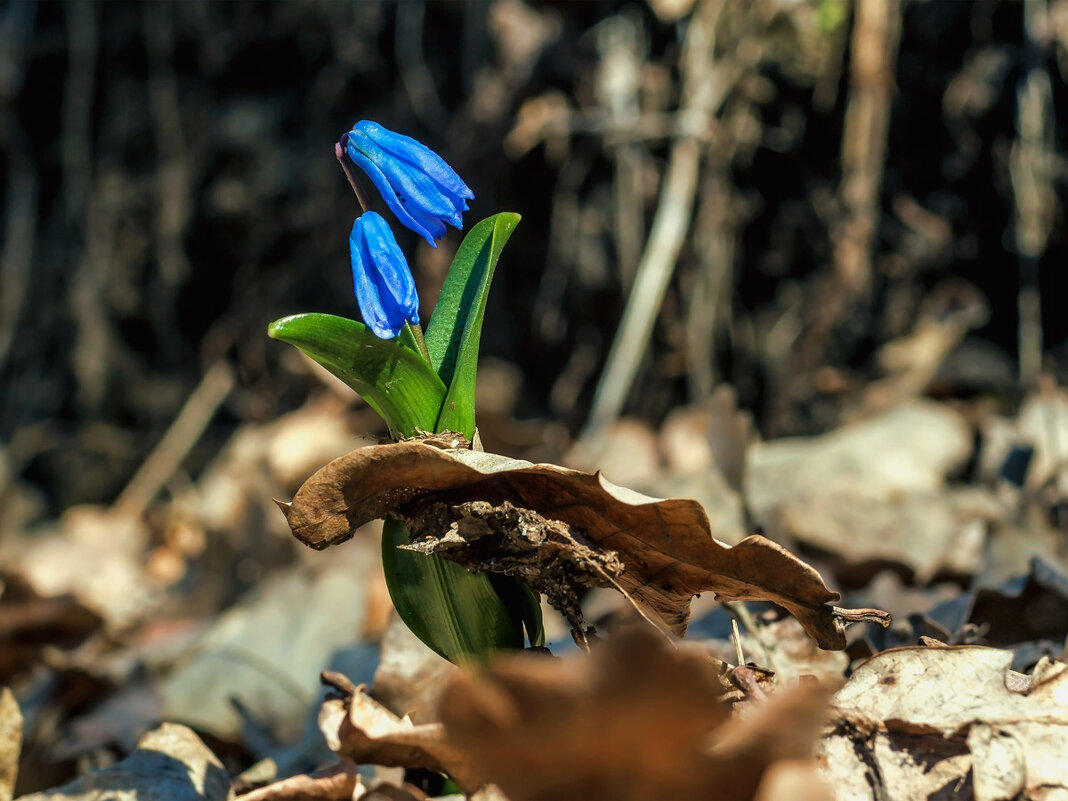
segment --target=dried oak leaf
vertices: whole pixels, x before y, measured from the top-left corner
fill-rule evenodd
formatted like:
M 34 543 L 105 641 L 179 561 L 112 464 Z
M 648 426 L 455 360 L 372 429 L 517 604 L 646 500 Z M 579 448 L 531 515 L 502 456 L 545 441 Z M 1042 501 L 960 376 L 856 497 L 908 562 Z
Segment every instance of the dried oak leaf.
M 464 548 L 446 547 L 458 537 L 474 540 L 488 533 L 484 516 L 470 524 L 479 503 L 488 503 L 507 518 L 519 509 L 533 523 L 535 536 L 523 541 L 497 539 L 495 569 L 531 580 L 538 590 L 538 574 L 550 575 L 557 585 L 561 576 L 622 590 L 643 610 L 680 636 L 686 629 L 691 597 L 710 590 L 721 600 L 767 600 L 779 604 L 795 616 L 824 649 L 843 649 L 847 622 L 872 619 L 887 625 L 889 617 L 876 610 L 845 610 L 829 606 L 841 596 L 827 588 L 815 570 L 770 540 L 754 534 L 732 547 L 714 539 L 705 512 L 695 500 L 657 500 L 612 484 L 601 476 L 549 465 L 539 465 L 466 449 L 442 449 L 411 441 L 361 448 L 329 463 L 305 482 L 290 505 L 280 504 L 297 539 L 317 550 L 346 541 L 365 522 L 391 514 L 402 517 L 412 531 L 446 540 L 430 549 L 473 569 L 487 569 L 485 547 L 474 564 L 463 562 Z M 596 558 L 586 560 L 577 545 L 589 550 Z M 612 559 L 620 560 L 623 569 L 615 576 Z M 518 567 L 513 573 L 506 562 L 510 553 Z
M 438 723 L 417 725 L 407 716 L 400 718 L 364 693 L 364 686 L 355 686 L 343 675 L 326 670 L 322 680 L 335 689 L 337 694 L 331 693 L 320 707 L 318 724 L 329 748 L 343 760 L 356 765 L 366 764 L 422 769 L 449 774 L 464 791 L 473 791 L 485 783 L 462 752 L 446 740 L 442 725 Z
M 502 660 L 478 673 L 462 673 L 452 680 L 443 695 L 441 712 L 448 739 L 467 754 L 477 769 L 514 801 L 584 799 L 722 798 L 743 801 L 754 797 L 768 769 L 781 761 L 811 760 L 830 691 L 815 684 L 799 685 L 771 696 L 765 703 L 748 705 L 747 714 L 734 716 L 712 661 L 698 654 L 679 651 L 647 629 L 623 629 L 593 649 L 590 659 L 579 657 L 571 661 L 531 658 Z
M 820 745 L 826 773 L 844 797 L 859 799 L 939 797 L 943 794 L 982 800 L 1068 798 L 1068 665 L 1043 658 L 1029 677 L 1009 670 L 1014 655 L 1010 651 L 979 647 L 915 647 L 887 650 L 862 664 L 834 699 L 837 721 L 834 730 Z

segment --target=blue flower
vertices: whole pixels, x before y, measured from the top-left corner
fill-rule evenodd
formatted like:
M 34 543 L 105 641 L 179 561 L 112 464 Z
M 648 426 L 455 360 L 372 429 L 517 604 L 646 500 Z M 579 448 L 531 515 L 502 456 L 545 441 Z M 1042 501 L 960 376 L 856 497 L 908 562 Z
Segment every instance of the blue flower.
M 368 175 L 391 209 L 405 226 L 421 235 L 433 246 L 446 232 L 445 222 L 462 229 L 462 212 L 468 209 L 467 200 L 474 198 L 474 194 L 452 169 L 438 155 L 416 140 L 388 130 L 371 121 L 360 121 L 341 139 L 349 158 Z
M 412 274 L 388 224 L 378 213 L 368 211 L 355 220 L 350 236 L 350 257 L 357 302 L 366 324 L 380 339 L 391 339 L 397 337 L 407 321 L 418 325 L 418 298 Z

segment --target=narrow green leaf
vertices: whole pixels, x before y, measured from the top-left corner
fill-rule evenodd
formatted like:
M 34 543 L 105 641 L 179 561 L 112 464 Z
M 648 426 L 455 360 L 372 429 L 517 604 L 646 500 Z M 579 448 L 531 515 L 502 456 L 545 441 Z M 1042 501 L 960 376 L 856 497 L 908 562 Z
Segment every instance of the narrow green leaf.
M 469 572 L 465 568 L 436 556 L 429 556 L 399 549 L 398 545 L 409 544 L 409 534 L 402 523 L 388 516 L 383 527 L 382 545 L 383 567 L 393 603 L 401 618 L 416 636 L 441 656 L 457 664 L 464 664 L 484 660 L 497 650 L 523 648 L 523 620 L 512 614 L 502 601 L 493 585 L 490 574 Z
M 393 436 L 415 436 L 417 429 L 431 430 L 438 416 L 446 394 L 446 387 L 419 355 L 398 340 L 381 340 L 360 322 L 328 314 L 309 313 L 290 316 L 271 323 L 268 328 L 269 336 L 294 346 L 323 366 L 359 394 L 385 419 Z
M 490 217 L 473 227 L 462 243 L 453 261 L 427 328 L 425 338 L 432 365 L 448 389 L 435 429 L 459 431 L 470 438 L 474 435 L 475 421 L 474 407 L 477 364 L 481 331 L 488 294 L 495 268 L 504 246 L 520 220 L 519 214 L 505 212 Z
M 425 340 L 431 363 L 449 389 L 434 431 L 455 430 L 472 439 L 475 429 L 475 395 L 480 338 L 488 295 L 495 269 L 504 247 L 520 220 L 519 214 L 504 212 L 483 220 L 472 228 L 456 253 L 426 331 Z M 506 576 L 492 576 L 492 586 L 513 621 L 522 621 L 532 645 L 543 644 L 544 638 L 540 606 L 537 598 L 525 584 Z
M 519 618 L 523 624 L 528 642 L 534 647 L 544 646 L 545 636 L 539 596 L 532 591 L 526 583 L 505 575 L 489 573 L 489 577 L 494 589 L 514 620 Z

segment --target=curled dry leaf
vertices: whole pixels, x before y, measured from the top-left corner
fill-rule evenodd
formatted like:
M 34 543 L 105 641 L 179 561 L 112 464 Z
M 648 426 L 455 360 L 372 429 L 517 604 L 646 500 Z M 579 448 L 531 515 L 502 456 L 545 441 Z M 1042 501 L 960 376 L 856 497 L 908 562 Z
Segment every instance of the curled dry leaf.
M 912 648 L 886 650 L 860 666 L 834 700 L 839 719 L 833 733 L 821 744 L 826 773 L 845 798 L 881 798 L 974 797 L 978 801 L 1060 798 L 1068 796 L 1068 666 L 1043 658 L 1029 677 L 1008 670 L 1014 655 L 1009 651 L 978 647 Z
M 363 523 L 390 514 L 400 517 L 423 539 L 415 547 L 442 555 L 474 569 L 488 569 L 517 576 L 566 607 L 576 586 L 614 586 L 627 594 L 640 609 L 678 635 L 685 631 L 692 596 L 710 590 L 723 600 L 766 600 L 778 603 L 794 615 L 823 648 L 843 649 L 845 623 L 871 619 L 886 624 L 889 616 L 875 610 L 843 610 L 830 606 L 840 596 L 827 588 L 816 571 L 773 542 L 761 536 L 750 536 L 732 548 L 714 539 L 705 512 L 695 500 L 657 500 L 611 484 L 600 476 L 550 465 L 538 465 L 465 449 L 439 449 L 415 441 L 365 447 L 331 462 L 305 482 L 290 505 L 281 505 L 295 537 L 317 550 L 346 541 Z
M 464 791 L 473 791 L 485 783 L 461 751 L 447 741 L 441 723 L 417 725 L 407 716 L 400 718 L 365 694 L 363 686 L 354 686 L 343 675 L 328 671 L 323 673 L 323 681 L 338 692 L 327 697 L 320 709 L 318 724 L 328 747 L 342 759 L 356 765 L 369 764 L 391 767 L 417 768 L 449 774 Z
M 750 708 L 750 714 L 734 718 L 713 662 L 695 653 L 681 653 L 646 629 L 623 629 L 594 649 L 590 658 L 577 662 L 532 658 L 503 660 L 477 674 L 460 674 L 447 688 L 442 701 L 442 717 L 449 740 L 466 752 L 478 770 L 499 786 L 511 800 L 566 799 L 728 798 L 743 801 L 753 797 L 767 769 L 781 760 L 808 759 L 815 746 L 829 692 L 813 684 L 796 686 Z
M 374 782 L 369 785 L 364 785 L 357 766 L 346 762 L 342 762 L 311 774 L 290 777 L 239 796 L 235 801 L 426 801 L 427 795 L 411 784 L 394 785 L 387 782 Z

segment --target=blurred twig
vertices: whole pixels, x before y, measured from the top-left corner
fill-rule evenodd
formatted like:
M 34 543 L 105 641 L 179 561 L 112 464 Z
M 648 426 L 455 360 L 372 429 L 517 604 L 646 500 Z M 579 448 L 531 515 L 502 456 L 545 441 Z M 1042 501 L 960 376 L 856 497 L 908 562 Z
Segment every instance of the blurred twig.
M 845 213 L 835 248 L 835 274 L 840 288 L 848 295 L 858 295 L 870 289 L 872 248 L 879 217 L 879 197 L 884 168 L 893 86 L 893 73 L 900 28 L 899 0 L 867 0 L 855 5 L 856 13 L 853 32 L 849 98 L 845 116 L 842 149 L 843 176 L 840 191 Z
M 694 15 L 687 30 L 681 61 L 684 88 L 683 104 L 657 211 L 618 330 L 595 394 L 583 438 L 591 441 L 620 414 L 645 351 L 690 223 L 702 150 L 698 136 L 708 128 L 712 115 L 732 88 L 737 67 L 730 59 L 714 59 L 716 25 L 724 7 L 724 2 L 707 0 Z
M 781 425 L 786 409 L 796 402 L 804 387 L 811 381 L 811 370 L 823 360 L 826 345 L 836 327 L 856 310 L 857 302 L 870 295 L 872 280 L 872 255 L 880 217 L 880 196 L 885 163 L 896 57 L 900 33 L 901 13 L 899 0 L 869 0 L 853 5 L 855 16 L 851 41 L 850 86 L 844 120 L 841 153 L 843 174 L 839 190 L 842 217 L 831 233 L 834 238 L 833 267 L 810 306 L 805 328 L 790 356 L 796 361 L 787 372 L 787 387 L 775 393 L 770 429 L 774 430 Z
M 114 508 L 117 512 L 135 517 L 141 515 L 199 439 L 219 407 L 229 393 L 234 383 L 233 371 L 225 361 L 218 361 L 209 369 L 163 437 L 115 502 Z
M 1056 201 L 1053 188 L 1054 158 L 1054 125 L 1050 79 L 1041 59 L 1043 50 L 1036 33 L 1036 27 L 1045 16 L 1045 0 L 1024 0 L 1025 40 L 1024 48 L 1028 68 L 1021 79 L 1017 92 L 1017 135 L 1010 157 L 1010 173 L 1015 205 L 1015 241 L 1019 257 L 1018 332 L 1019 378 L 1024 386 L 1033 387 L 1040 373 L 1043 344 L 1039 271 L 1039 261 L 1046 248 L 1052 226 Z

